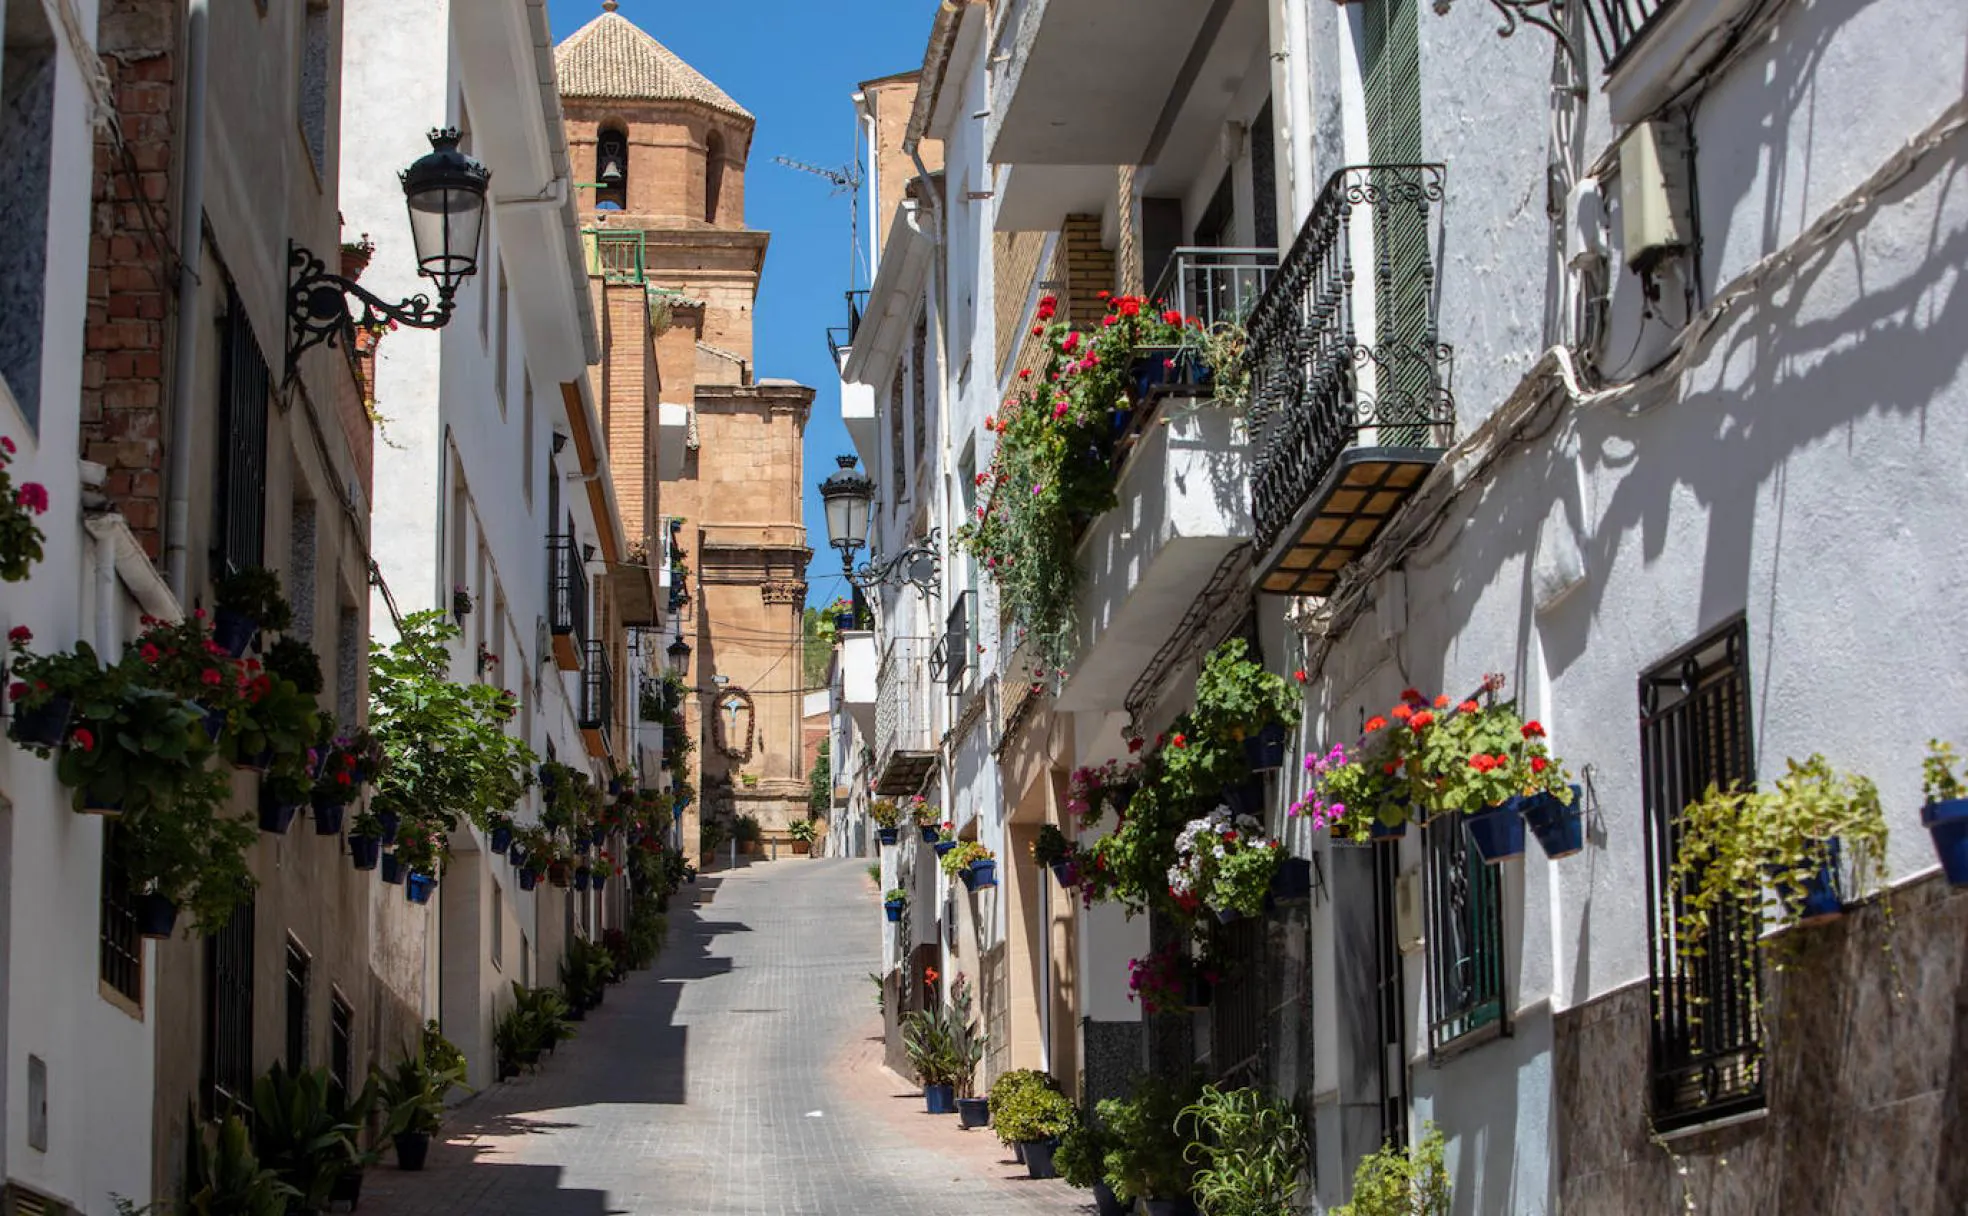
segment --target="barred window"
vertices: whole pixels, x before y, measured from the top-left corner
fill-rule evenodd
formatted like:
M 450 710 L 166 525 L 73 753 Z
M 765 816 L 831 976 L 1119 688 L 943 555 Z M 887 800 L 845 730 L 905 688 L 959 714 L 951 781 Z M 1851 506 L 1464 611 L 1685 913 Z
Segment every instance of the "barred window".
M 143 940 L 139 933 L 135 907 L 137 896 L 122 859 L 116 826 L 111 822 L 104 836 L 101 882 L 99 945 L 99 978 L 107 986 L 140 1007 L 143 999 Z
M 205 1059 L 207 1108 L 215 1117 L 235 1108 L 250 1108 L 253 1075 L 253 980 L 254 904 L 249 899 L 236 909 L 225 925 L 206 939 Z
M 236 288 L 228 285 L 226 314 L 223 319 L 223 356 L 221 370 L 221 407 L 220 465 L 215 536 L 215 574 L 264 565 L 268 413 L 272 378 Z
M 1691 645 L 1641 677 L 1642 776 L 1646 823 L 1646 861 L 1650 915 L 1651 1101 L 1654 1126 L 1663 1132 L 1761 1108 L 1765 1102 L 1759 998 L 1758 915 L 1754 907 L 1721 907 L 1712 914 L 1701 952 L 1691 951 L 1681 938 L 1678 921 L 1688 890 L 1671 882 L 1679 847 L 1681 811 L 1711 786 L 1752 785 L 1755 771 L 1750 725 L 1746 622 L 1737 620 Z
M 308 1012 L 311 960 L 304 948 L 290 937 L 287 943 L 285 961 L 285 1059 L 288 1070 L 297 1073 L 308 1067 Z
M 1424 873 L 1429 928 L 1426 970 L 1430 1003 L 1430 1054 L 1467 1035 L 1495 1026 L 1508 1031 L 1505 1003 L 1502 879 L 1499 867 L 1486 865 L 1468 844 L 1461 814 L 1440 815 L 1423 829 Z
M 352 1040 L 353 1009 L 338 992 L 331 999 L 330 1015 L 328 1068 L 331 1094 L 338 1108 L 345 1102 L 351 1091 L 354 1072 Z

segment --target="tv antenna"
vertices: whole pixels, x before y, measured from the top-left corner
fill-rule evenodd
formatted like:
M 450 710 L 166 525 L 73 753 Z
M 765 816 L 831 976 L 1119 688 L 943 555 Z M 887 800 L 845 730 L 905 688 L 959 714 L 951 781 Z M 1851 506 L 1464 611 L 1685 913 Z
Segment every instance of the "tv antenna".
M 772 158 L 778 163 L 786 167 L 818 177 L 829 182 L 832 186 L 829 197 L 837 197 L 845 192 L 850 199 L 850 284 L 858 283 L 860 265 L 859 238 L 859 214 L 860 192 L 864 179 L 859 160 L 837 170 L 815 165 L 781 155 Z

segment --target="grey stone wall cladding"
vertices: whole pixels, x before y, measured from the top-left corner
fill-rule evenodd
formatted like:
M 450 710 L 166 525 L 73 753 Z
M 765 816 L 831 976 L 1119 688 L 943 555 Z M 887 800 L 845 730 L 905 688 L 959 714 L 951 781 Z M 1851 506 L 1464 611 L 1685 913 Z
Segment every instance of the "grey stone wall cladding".
M 0 163 L 7 168 L 0 176 L 0 373 L 30 421 L 38 415 L 46 270 L 51 144 L 55 72 L 52 58 L 27 47 L 5 56 L 5 71 L 20 74 L 20 81 L 0 80 Z
M 1775 943 L 1784 969 L 1770 972 L 1766 1020 L 1768 1114 L 1737 1126 L 1686 1135 L 1668 1144 L 1675 1156 L 1651 1141 L 1647 1115 L 1649 1036 L 1648 988 L 1644 980 L 1557 1016 L 1554 1061 L 1561 1210 L 1607 1216 L 1648 1216 L 1683 1209 L 1685 1195 L 1710 1216 L 1802 1210 L 1959 1216 L 1968 1184 L 1968 1087 L 1968 893 L 1951 891 L 1935 876 L 1893 893 L 1888 908 L 1875 901 L 1830 925 L 1785 934 Z
M 1083 1083 L 1086 1104 L 1090 1109 L 1102 1099 L 1126 1097 L 1141 1072 L 1144 1047 L 1144 1022 L 1108 1022 L 1089 1019 L 1082 1022 Z

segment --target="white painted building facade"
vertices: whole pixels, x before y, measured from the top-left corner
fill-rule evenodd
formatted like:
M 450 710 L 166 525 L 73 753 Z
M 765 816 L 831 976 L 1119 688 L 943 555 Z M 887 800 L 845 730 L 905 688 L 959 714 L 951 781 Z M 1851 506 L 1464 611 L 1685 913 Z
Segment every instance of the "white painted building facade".
M 601 357 L 543 7 L 514 0 L 485 7 L 440 2 L 414 6 L 358 0 L 351 7 L 343 128 L 360 133 L 344 171 L 346 229 L 375 239 L 380 255 L 364 284 L 391 300 L 418 290 L 412 266 L 389 250 L 409 247 L 398 184 L 384 167 L 413 159 L 435 117 L 460 127 L 469 153 L 493 170 L 478 272 L 459 293 L 453 322 L 435 334 L 405 328 L 385 335 L 376 354 L 375 397 L 385 439 L 377 448 L 376 554 L 387 586 L 373 614 L 384 641 L 394 611 L 450 610 L 459 589 L 472 601 L 453 651 L 453 679 L 493 682 L 520 699 L 514 727 L 541 757 L 589 766 L 580 728 L 581 673 L 563 671 L 549 634 L 550 536 L 566 535 L 574 575 L 587 583 L 598 570 L 578 555 L 621 524 L 614 512 L 597 517 L 588 484 L 609 478 L 605 455 L 590 469 L 578 455 L 603 443 L 587 369 Z M 573 933 L 600 935 L 599 897 L 551 889 L 521 891 L 515 868 L 467 824 L 452 836 L 453 858 L 429 907 L 412 907 L 380 887 L 375 944 L 379 974 L 417 1001 L 467 1053 L 474 1086 L 496 1078 L 492 1033 L 515 980 L 530 985 L 557 983 L 559 960 Z M 419 73 L 410 62 L 446 47 L 448 73 Z M 538 788 L 515 810 L 522 825 L 538 818 Z

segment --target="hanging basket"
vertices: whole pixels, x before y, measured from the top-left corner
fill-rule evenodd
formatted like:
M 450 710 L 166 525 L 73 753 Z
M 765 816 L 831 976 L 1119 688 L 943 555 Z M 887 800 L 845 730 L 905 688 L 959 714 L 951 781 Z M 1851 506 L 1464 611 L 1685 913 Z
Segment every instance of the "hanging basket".
M 163 895 L 153 892 L 143 894 L 137 897 L 134 910 L 137 929 L 140 936 L 155 940 L 167 940 L 173 933 L 179 909 L 175 903 Z
M 877 832 L 877 838 L 880 845 L 891 846 L 897 844 L 899 837 L 899 829 L 894 827 L 878 827 Z
M 213 641 L 234 659 L 242 658 L 251 647 L 260 630 L 260 623 L 231 609 L 219 608 L 215 613 L 212 634 Z
M 359 871 L 370 871 L 377 869 L 381 853 L 381 840 L 372 836 L 352 835 L 347 840 L 353 868 Z
M 1281 769 L 1285 761 L 1288 737 L 1286 729 L 1282 724 L 1270 723 L 1253 734 L 1247 735 L 1243 741 L 1243 747 L 1248 767 L 1254 772 L 1266 772 Z
M 899 923 L 905 906 L 905 901 L 884 901 L 884 909 L 888 923 Z
M 15 716 L 9 727 L 9 736 L 16 742 L 29 747 L 53 748 L 60 745 L 66 737 L 73 706 L 72 698 L 65 694 L 57 694 L 33 709 L 23 711 L 16 708 Z
M 405 888 L 408 902 L 419 905 L 427 904 L 437 886 L 437 879 L 433 876 L 412 872 L 408 876 Z
M 1522 811 L 1524 820 L 1548 857 L 1555 860 L 1578 853 L 1583 849 L 1583 798 L 1581 786 L 1571 785 L 1572 801 L 1567 805 L 1551 794 L 1541 792 L 1524 800 Z
M 1525 849 L 1525 823 L 1521 808 L 1523 798 L 1511 798 L 1500 804 L 1464 815 L 1463 825 L 1470 845 L 1485 864 L 1496 865 L 1506 860 L 1521 857 Z

